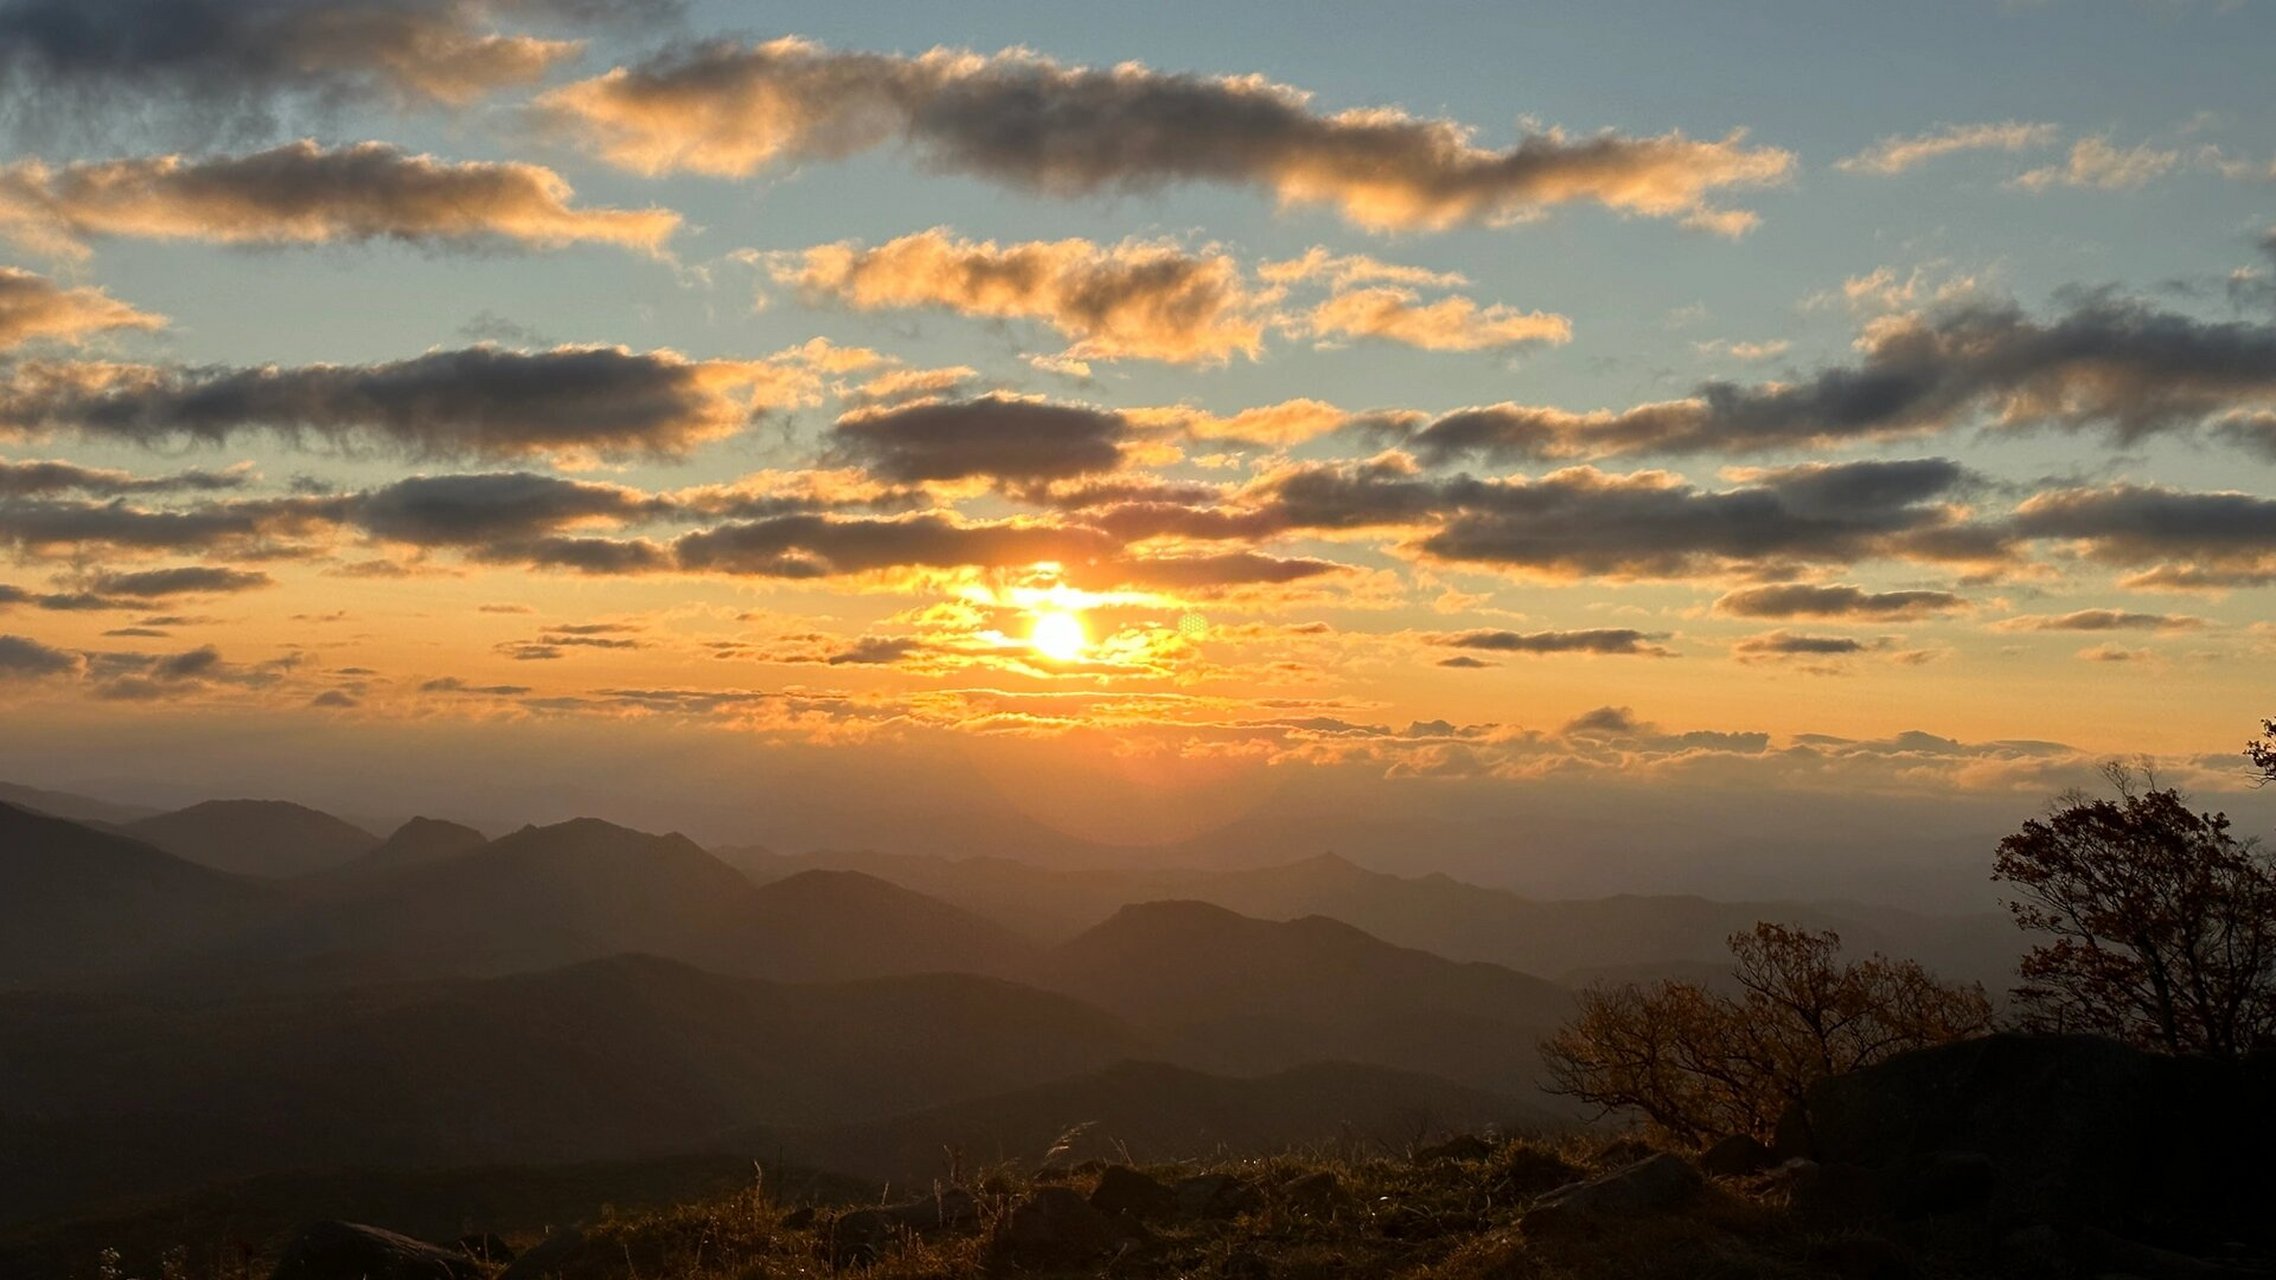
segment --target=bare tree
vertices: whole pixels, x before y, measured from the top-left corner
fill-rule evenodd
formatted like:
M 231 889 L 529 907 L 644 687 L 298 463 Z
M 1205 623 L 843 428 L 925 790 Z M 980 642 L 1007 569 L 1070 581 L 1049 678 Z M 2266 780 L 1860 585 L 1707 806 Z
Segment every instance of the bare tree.
M 2020 928 L 2046 937 L 2024 957 L 2017 997 L 2028 1027 L 2099 1032 L 2145 1048 L 2232 1058 L 2276 1040 L 2276 876 L 2253 843 L 2235 839 L 2225 814 L 2192 812 L 2182 794 L 2115 764 L 2106 769 L 2116 798 L 2067 795 L 2053 812 L 2000 842 L 1994 876 L 2019 890 L 2007 905 Z
M 1631 1109 L 1674 1138 L 1699 1145 L 1729 1133 L 1771 1138 L 1781 1114 L 1821 1078 L 1875 1063 L 1899 1052 L 1983 1033 L 1991 1027 L 1991 1007 L 1980 986 L 1942 983 L 1916 963 L 1877 956 L 1843 962 L 1838 934 L 1800 930 L 1765 922 L 1730 938 L 1739 994 L 1725 997 L 1690 981 L 1601 987 L 1582 993 L 1580 1016 L 1542 1045 L 1551 1080 L 1548 1090 L 1610 1109 Z

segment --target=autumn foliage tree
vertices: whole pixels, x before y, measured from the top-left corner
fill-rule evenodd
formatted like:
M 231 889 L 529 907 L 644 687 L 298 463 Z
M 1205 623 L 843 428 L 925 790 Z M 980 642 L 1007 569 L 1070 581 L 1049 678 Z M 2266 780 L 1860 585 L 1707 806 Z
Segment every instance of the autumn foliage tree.
M 2092 1031 L 2155 1050 L 2233 1058 L 2276 1041 L 2276 873 L 2255 845 L 2235 839 L 2225 814 L 2194 812 L 2178 790 L 2147 786 L 2122 766 L 2106 770 L 2117 792 L 2115 799 L 2070 795 L 2046 818 L 2029 822 L 1999 845 L 1994 875 L 2018 894 L 2007 904 L 2020 927 L 2045 938 L 2024 957 L 2016 996 L 2027 1026 L 2048 1030 Z M 2255 762 L 2276 770 L 2276 754 L 2264 741 L 2254 751 Z
M 1731 1133 L 1770 1139 L 1781 1114 L 1821 1078 L 1872 1064 L 1899 1052 L 1984 1033 L 1991 1028 L 1991 1006 L 1980 986 L 1942 983 L 1916 963 L 1875 956 L 1845 962 L 1838 935 L 1762 923 L 1729 939 L 1738 993 L 1726 996 L 1685 980 L 1600 987 L 1581 993 L 1579 1016 L 1542 1045 L 1552 1091 L 1608 1109 L 1631 1109 L 1673 1138 L 1699 1145 Z

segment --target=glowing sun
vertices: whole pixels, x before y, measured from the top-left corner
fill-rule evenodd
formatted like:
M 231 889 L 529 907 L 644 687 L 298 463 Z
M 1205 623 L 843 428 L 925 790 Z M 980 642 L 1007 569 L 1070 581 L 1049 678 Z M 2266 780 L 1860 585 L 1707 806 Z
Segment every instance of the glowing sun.
M 1089 646 L 1089 637 L 1081 618 L 1072 612 L 1054 611 L 1041 613 L 1036 616 L 1030 635 L 1030 644 L 1035 651 L 1045 657 L 1060 662 L 1070 662 L 1081 658 Z

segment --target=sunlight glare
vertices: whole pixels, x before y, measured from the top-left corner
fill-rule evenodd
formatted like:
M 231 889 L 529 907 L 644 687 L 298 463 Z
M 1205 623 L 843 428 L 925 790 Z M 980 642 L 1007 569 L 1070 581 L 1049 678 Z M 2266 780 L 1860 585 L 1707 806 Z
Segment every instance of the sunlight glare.
M 1054 611 L 1037 614 L 1031 631 L 1030 643 L 1036 652 L 1047 658 L 1061 662 L 1072 662 L 1082 657 L 1091 642 L 1081 618 L 1072 612 Z

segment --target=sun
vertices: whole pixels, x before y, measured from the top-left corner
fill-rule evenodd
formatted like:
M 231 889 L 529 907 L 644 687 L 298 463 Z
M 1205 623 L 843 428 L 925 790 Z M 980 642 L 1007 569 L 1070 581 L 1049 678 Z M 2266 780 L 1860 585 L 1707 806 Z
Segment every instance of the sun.
M 1081 658 L 1089 646 L 1090 640 L 1083 622 L 1077 614 L 1064 611 L 1040 612 L 1036 617 L 1030 633 L 1030 644 L 1037 653 L 1054 661 L 1071 662 Z

